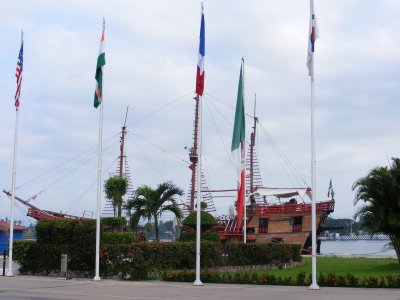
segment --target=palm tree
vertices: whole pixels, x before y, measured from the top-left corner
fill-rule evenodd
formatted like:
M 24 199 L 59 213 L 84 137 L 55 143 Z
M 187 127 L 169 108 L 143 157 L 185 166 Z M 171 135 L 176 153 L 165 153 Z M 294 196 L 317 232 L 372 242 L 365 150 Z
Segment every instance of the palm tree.
M 156 189 L 152 189 L 150 186 L 144 185 L 135 190 L 134 197 L 127 202 L 126 206 L 127 212 L 135 211 L 131 216 L 131 226 L 134 232 L 136 231 L 138 223 L 142 217 L 150 221 L 154 220 L 154 225 L 156 236 L 156 241 L 159 242 L 159 226 L 158 221 L 164 211 L 171 211 L 178 219 L 182 218 L 182 212 L 177 203 L 176 196 L 181 196 L 184 194 L 183 190 L 176 186 L 171 182 L 165 182 L 158 185 Z
M 352 189 L 356 191 L 354 206 L 361 200 L 365 203 L 358 208 L 355 214 L 355 218 L 360 217 L 361 223 L 369 229 L 373 233 L 381 232 L 387 234 L 396 253 L 398 259 L 400 264 L 400 158 L 393 158 L 390 167 L 377 167 L 371 170 L 366 176 L 359 179 L 353 184 Z

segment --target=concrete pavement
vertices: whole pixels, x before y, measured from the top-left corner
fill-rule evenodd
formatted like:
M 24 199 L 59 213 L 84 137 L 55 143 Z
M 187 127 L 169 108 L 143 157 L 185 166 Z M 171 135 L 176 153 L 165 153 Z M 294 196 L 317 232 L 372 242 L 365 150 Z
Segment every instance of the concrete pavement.
M 374 300 L 378 299 L 393 300 L 400 300 L 400 290 L 396 289 L 335 288 L 323 287 L 319 290 L 310 290 L 306 287 L 274 286 L 213 284 L 206 284 L 202 286 L 194 286 L 190 283 L 182 283 L 149 281 L 141 282 L 110 280 L 95 281 L 88 279 L 59 280 L 55 278 L 34 276 L 19 276 L 11 277 L 0 277 L 0 300 L 46 299 L 61 300 L 73 299 L 82 300 L 100 300 L 104 299 L 111 300 L 135 299 L 146 300 L 156 300 L 160 299 L 169 300 L 192 300 L 196 299 L 241 300 L 249 299 L 254 300 L 262 299 L 273 300 L 318 300 L 344 300 L 348 299 L 355 300 Z

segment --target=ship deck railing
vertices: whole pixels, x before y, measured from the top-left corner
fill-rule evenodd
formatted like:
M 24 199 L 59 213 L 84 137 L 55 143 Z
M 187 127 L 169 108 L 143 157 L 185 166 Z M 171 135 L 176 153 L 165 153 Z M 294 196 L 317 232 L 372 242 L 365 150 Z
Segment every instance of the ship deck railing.
M 306 203 L 294 204 L 284 203 L 286 204 L 268 205 L 260 205 L 256 206 L 256 214 L 273 214 L 278 213 L 283 214 L 296 213 L 311 212 L 311 203 Z M 332 201 L 328 201 L 320 202 L 316 203 L 316 210 L 318 211 L 333 212 L 334 210 L 335 200 L 330 200 Z

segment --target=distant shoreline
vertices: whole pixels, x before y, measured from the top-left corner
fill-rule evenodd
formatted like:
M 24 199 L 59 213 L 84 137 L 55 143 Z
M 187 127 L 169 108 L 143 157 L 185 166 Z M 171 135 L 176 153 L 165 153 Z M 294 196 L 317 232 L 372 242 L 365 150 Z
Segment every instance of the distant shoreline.
M 379 234 L 375 235 L 347 235 L 333 236 L 323 237 L 319 237 L 320 240 L 325 241 L 346 241 L 363 240 L 367 241 L 370 240 L 374 241 L 375 240 L 390 241 L 389 236 L 382 234 Z

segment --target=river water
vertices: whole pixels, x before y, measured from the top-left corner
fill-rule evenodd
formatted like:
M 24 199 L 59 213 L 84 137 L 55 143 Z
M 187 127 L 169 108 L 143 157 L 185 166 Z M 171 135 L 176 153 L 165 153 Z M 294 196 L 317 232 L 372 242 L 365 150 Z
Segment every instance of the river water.
M 385 251 L 384 247 L 390 242 L 387 240 L 360 240 L 344 241 L 340 240 L 328 241 L 323 240 L 321 243 L 321 247 L 320 251 L 322 255 L 346 255 L 385 256 L 391 256 L 395 257 L 396 255 L 394 249 Z

